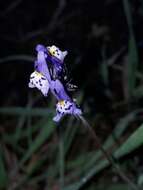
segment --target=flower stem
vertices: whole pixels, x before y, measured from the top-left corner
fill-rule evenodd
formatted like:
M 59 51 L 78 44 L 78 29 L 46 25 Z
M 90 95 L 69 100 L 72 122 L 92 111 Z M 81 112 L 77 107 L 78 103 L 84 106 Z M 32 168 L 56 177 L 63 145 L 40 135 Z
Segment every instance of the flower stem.
M 139 189 L 136 184 L 133 183 L 125 174 L 121 169 L 119 165 L 115 162 L 114 157 L 111 157 L 113 156 L 109 154 L 103 147 L 96 133 L 89 124 L 84 117 L 80 115 L 79 118 L 82 122 L 85 127 L 87 127 L 90 132 L 96 143 L 96 144 L 102 152 L 105 157 L 108 161 L 113 167 L 115 170 L 124 181 L 134 190 L 139 190 Z

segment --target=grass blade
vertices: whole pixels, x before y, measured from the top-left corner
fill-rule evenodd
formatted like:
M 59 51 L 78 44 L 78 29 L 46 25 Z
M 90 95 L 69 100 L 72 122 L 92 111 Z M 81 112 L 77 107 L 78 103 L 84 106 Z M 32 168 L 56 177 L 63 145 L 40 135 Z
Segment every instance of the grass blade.
M 3 154 L 2 155 L 2 151 L 0 148 L 0 189 L 6 188 L 7 184 L 8 178 L 6 170 L 4 163 Z
M 143 144 L 143 124 L 127 139 L 123 145 L 114 153 L 116 154 L 114 154 L 116 158 L 119 158 L 127 154 L 128 154 L 133 151 L 139 147 Z
M 133 29 L 132 22 L 131 10 L 130 5 L 128 0 L 123 0 L 123 5 L 126 18 L 129 30 L 129 35 L 128 52 L 128 60 L 125 74 L 128 75 L 125 78 L 125 83 L 127 83 L 128 92 L 127 97 L 128 95 L 128 98 L 132 96 L 135 88 L 136 82 L 136 75 L 138 64 L 139 59 L 138 58 L 137 46 L 136 45 L 135 37 Z M 125 88 L 126 90 L 126 87 Z
M 142 126 L 138 129 L 137 129 L 129 139 L 114 153 L 114 156 L 118 159 L 123 156 L 132 151 L 136 148 L 140 146 L 143 142 L 143 126 Z M 72 185 L 70 185 L 63 190 L 78 190 L 89 180 L 95 175 L 97 174 L 104 169 L 109 166 L 109 162 L 105 159 L 99 162 L 100 163 L 95 164 L 95 162 L 92 162 L 92 167 L 90 164 L 90 170 L 86 165 L 86 175 L 80 179 L 80 181 Z M 137 114 L 143 111 L 142 109 L 141 109 L 133 112 L 126 116 L 125 118 L 121 119 L 119 123 L 115 129 L 114 132 L 118 137 L 121 135 L 128 125 L 129 123 L 135 119 Z M 113 144 L 114 140 L 112 136 L 110 136 L 106 142 L 105 141 L 104 147 L 108 148 Z M 98 151 L 95 155 L 95 160 L 101 156 L 102 155 L 101 151 Z M 140 137 L 139 139 L 135 144 L 136 139 L 137 140 L 139 133 L 140 135 Z M 132 144 L 131 147 L 127 147 L 131 144 Z M 133 140 L 135 142 L 133 143 L 131 143 Z M 87 160 L 87 165 L 89 164 Z
M 38 108 L 31 108 L 15 107 L 7 107 L 3 108 L 0 108 L 0 114 L 6 115 L 17 116 L 21 115 L 24 116 L 46 116 L 47 118 L 48 114 L 49 114 L 53 113 L 52 109 Z

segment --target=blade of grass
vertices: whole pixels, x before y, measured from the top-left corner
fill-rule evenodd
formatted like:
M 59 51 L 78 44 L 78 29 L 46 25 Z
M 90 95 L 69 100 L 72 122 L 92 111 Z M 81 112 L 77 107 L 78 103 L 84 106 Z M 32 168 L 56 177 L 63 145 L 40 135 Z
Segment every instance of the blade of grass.
M 121 147 L 117 150 L 116 151 L 114 154 L 115 157 L 118 158 L 119 158 L 128 154 L 136 149 L 142 145 L 143 145 L 143 124 L 124 142 Z
M 13 139 L 15 142 L 16 144 L 19 138 L 20 140 L 22 132 L 22 128 L 26 120 L 26 117 L 22 115 L 21 115 L 19 119 L 18 117 L 18 123 L 16 127 L 16 131 L 15 131 L 14 135 L 11 136 L 14 136 Z
M 70 149 L 70 148 L 75 137 L 75 133 L 77 130 L 78 129 L 76 121 L 75 121 L 72 117 L 70 121 L 66 127 L 66 131 L 64 137 L 64 156 L 65 158 L 67 154 L 69 149 Z M 58 175 L 59 169 L 59 157 L 57 157 L 55 163 L 53 167 L 53 165 L 49 167 L 47 174 L 47 178 L 51 178 L 50 177 L 54 178 Z M 73 128 L 72 122 L 74 122 L 74 126 Z M 71 127 L 70 125 L 71 123 Z
M 109 82 L 108 69 L 108 65 L 106 61 L 107 60 L 106 57 L 106 45 L 104 44 L 102 48 L 102 53 L 101 51 L 102 57 L 102 63 L 100 64 L 101 70 L 100 68 L 101 72 L 101 75 L 105 85 L 106 85 L 107 88 L 109 84 Z
M 102 152 L 99 150 L 89 154 L 91 155 L 90 158 L 83 157 L 85 158 L 82 163 L 80 155 L 79 157 L 78 157 L 72 162 L 67 163 L 67 168 L 73 169 L 74 167 L 75 165 L 75 168 L 82 166 L 80 170 L 76 170 L 73 175 L 72 173 L 70 177 L 69 175 L 69 178 L 73 178 L 74 175 L 74 178 L 78 178 L 82 173 L 85 173 L 95 166 L 95 169 L 98 163 L 96 163 L 100 158 L 102 156 Z M 129 125 L 129 123 L 130 123 L 136 119 L 137 114 L 142 113 L 143 111 L 142 109 L 138 109 L 138 110 L 132 112 L 127 115 L 123 118 L 121 118 L 115 128 L 112 133 L 105 142 L 103 146 L 106 150 L 113 146 L 116 142 L 116 139 L 119 139 L 120 137 Z M 98 173 L 96 169 L 95 171 L 95 174 Z M 78 161 L 79 159 L 79 163 L 81 163 L 81 165 L 79 164 L 78 166 Z M 77 159 L 77 164 L 76 162 Z M 75 160 L 75 164 L 74 162 Z M 70 165 L 71 163 L 71 167 Z M 72 166 L 73 168 L 71 168 Z
M 117 150 L 113 155 L 118 159 L 123 156 L 134 150 L 142 144 L 143 144 L 143 126 L 142 124 L 140 128 L 135 131 L 131 137 L 129 137 L 125 143 L 118 149 Z M 85 176 L 81 178 L 80 182 L 78 182 L 74 184 L 64 188 L 64 190 L 78 190 L 94 175 L 98 173 L 102 170 L 106 168 L 110 164 L 109 161 L 108 161 L 104 159 L 99 163 L 93 165 L 92 168 L 85 172 L 88 173 Z M 140 112 L 138 112 L 137 111 L 133 113 L 136 114 Z M 139 140 L 136 139 L 140 138 L 139 139 Z M 137 141 L 136 143 L 134 142 Z M 141 109 L 140 111 L 142 111 Z
M 29 181 L 32 182 L 34 181 L 36 183 L 40 182 L 39 181 L 47 178 L 47 171 L 41 174 L 41 176 L 39 173 L 38 178 L 38 182 L 37 179 L 37 175 L 36 177 L 32 177 L 33 174 L 37 171 L 44 165 L 47 160 L 47 155 L 45 154 L 43 155 L 41 155 L 37 161 L 32 163 L 33 164 L 30 164 L 26 170 L 26 175 L 25 175 L 21 177 L 16 185 L 17 186 L 13 189 L 18 189 L 23 185 Z M 53 169 L 54 171 L 54 168 Z M 48 171 L 49 173 L 49 170 Z
M 54 113 L 55 112 L 51 109 L 39 108 L 30 108 L 14 107 L 6 107 L 4 108 L 0 108 L 0 114 L 15 116 L 19 115 L 32 116 L 46 116 L 47 118 L 48 114 Z
M 128 61 L 125 74 L 127 75 L 125 79 L 126 80 L 124 84 L 127 82 L 128 83 L 127 88 L 128 86 L 128 97 L 131 97 L 133 94 L 135 88 L 136 82 L 136 75 L 138 63 L 138 56 L 136 43 L 135 39 L 135 35 L 134 35 L 132 18 L 130 4 L 128 0 L 123 0 L 123 5 L 126 18 L 129 30 L 129 36 L 128 53 Z M 126 89 L 126 86 L 125 87 Z
M 123 118 L 121 118 L 115 127 L 111 135 L 109 135 L 109 136 L 105 142 L 104 141 L 103 148 L 106 150 L 110 149 L 109 148 L 114 146 L 116 142 L 116 140 L 120 138 L 123 133 L 127 128 L 131 122 L 133 122 L 136 118 L 137 114 L 142 113 L 143 111 L 142 109 L 138 109 L 138 110 L 132 112 L 128 114 Z M 100 158 L 102 156 L 102 152 L 99 150 L 95 152 L 94 156 L 90 158 L 90 162 L 86 162 L 88 163 L 86 164 L 82 167 L 83 171 L 86 171 L 92 167 Z
M 96 190 L 106 190 L 104 189 L 109 190 L 129 190 L 129 188 L 126 184 L 122 184 L 119 183 L 115 184 L 109 184 L 111 185 L 107 184 L 102 185 L 102 187 L 99 187 L 97 186 Z
M 68 150 L 69 151 L 72 144 L 76 135 L 76 133 L 78 129 L 78 125 L 76 121 L 75 120 L 71 120 L 71 122 L 69 122 L 65 133 L 64 143 L 65 145 L 65 155 L 68 154 Z
M 49 122 L 44 125 L 41 132 L 40 133 L 35 140 L 34 139 L 31 145 L 27 151 L 24 155 L 20 162 L 19 163 L 17 167 L 13 172 L 13 175 L 15 175 L 19 169 L 20 168 L 21 168 L 26 161 L 34 154 L 45 141 L 48 140 L 48 139 L 53 133 L 55 129 L 54 125 L 53 127 L 53 122 L 51 118 L 49 118 Z
M 10 134 L 3 133 L 2 136 L 2 140 L 3 142 L 17 145 L 17 143 L 18 141 L 23 139 L 26 138 L 27 138 L 28 134 L 29 133 L 27 127 L 25 130 L 25 127 L 22 131 L 20 128 L 20 132 L 17 128 L 18 127 L 22 126 L 21 125 L 21 123 L 18 123 L 18 124 L 14 133 Z M 36 123 L 37 124 L 31 126 L 31 128 L 32 134 L 33 134 L 43 127 L 49 120 L 46 119 L 48 118 L 43 117 L 45 118 L 40 119 L 40 121 Z M 20 121 L 22 118 L 21 116 Z M 25 117 L 24 115 L 23 119 Z M 22 123 L 23 125 L 23 122 Z
M 21 161 L 20 160 L 20 165 L 24 164 L 31 156 L 47 139 L 48 141 L 48 138 L 52 135 L 55 130 L 55 126 L 53 126 L 53 122 L 51 118 L 50 118 L 48 123 L 46 123 L 43 127 L 41 132 L 38 136 L 33 142 L 26 153 L 25 154 Z
M 2 153 L 2 148 L 0 145 L 0 189 L 5 189 L 6 187 L 8 182 L 8 178 L 5 166 L 4 161 L 4 157 Z
M 108 160 L 109 164 L 111 164 L 115 170 L 117 174 L 121 177 L 123 181 L 127 183 L 130 187 L 131 189 L 138 190 L 137 185 L 128 178 L 121 168 L 115 161 L 111 154 L 106 151 L 102 145 L 99 138 L 98 137 L 96 133 L 93 129 L 89 124 L 86 119 L 82 116 L 80 115 L 79 117 L 82 122 L 83 125 L 87 128 L 94 139 L 95 144 L 96 144 L 101 151 L 106 160 Z
M 106 160 L 104 160 L 97 165 L 92 167 L 93 168 L 89 170 L 86 175 L 79 180 L 80 181 L 75 183 L 71 185 L 68 185 L 70 186 L 64 188 L 63 190 L 78 190 L 84 186 L 88 181 L 90 179 L 92 178 L 90 177 L 94 177 L 92 176 L 100 172 L 101 170 L 109 165 L 109 162 Z

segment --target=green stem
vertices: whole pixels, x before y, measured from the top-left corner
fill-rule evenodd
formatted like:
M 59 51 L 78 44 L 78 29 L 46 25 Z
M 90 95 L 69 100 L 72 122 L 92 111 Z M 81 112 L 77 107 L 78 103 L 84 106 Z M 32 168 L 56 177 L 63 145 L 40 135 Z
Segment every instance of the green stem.
M 103 147 L 96 133 L 89 124 L 83 116 L 79 116 L 80 119 L 85 127 L 87 127 L 90 132 L 96 143 L 96 144 L 102 152 L 105 157 L 108 161 L 113 167 L 115 170 L 124 181 L 128 184 L 129 184 L 130 188 L 134 190 L 139 190 L 139 189 L 136 184 L 133 183 L 125 174 L 121 169 L 119 165 L 120 164 L 117 164 L 112 156 L 112 155 L 109 154 Z

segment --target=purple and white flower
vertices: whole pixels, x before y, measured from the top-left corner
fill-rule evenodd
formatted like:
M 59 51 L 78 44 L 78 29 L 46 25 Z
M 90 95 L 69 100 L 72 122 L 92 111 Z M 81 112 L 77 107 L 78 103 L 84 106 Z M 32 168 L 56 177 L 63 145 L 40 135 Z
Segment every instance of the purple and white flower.
M 59 79 L 53 79 L 49 70 L 49 62 L 48 64 L 47 59 L 48 53 L 47 55 L 47 50 L 44 46 L 40 45 L 37 45 L 36 49 L 37 51 L 37 59 L 35 62 L 35 72 L 32 73 L 30 77 L 29 87 L 32 88 L 37 87 L 43 94 L 43 95 L 47 96 L 49 89 L 56 98 L 58 102 L 56 106 L 56 112 L 57 112 L 56 116 L 52 119 L 56 122 L 60 121 L 61 117 L 67 114 L 71 114 L 76 116 L 82 114 L 82 112 L 77 106 L 68 93 L 66 88 Z
M 75 102 L 71 102 L 64 100 L 59 101 L 56 105 L 56 110 L 57 114 L 56 115 L 53 119 L 55 122 L 59 122 L 62 117 L 67 114 L 76 115 L 74 116 L 81 115 L 82 113 L 81 109 L 80 109 L 76 106 Z
M 52 67 L 54 71 L 51 72 L 53 72 L 52 74 L 54 73 L 56 79 L 57 76 L 57 78 L 61 76 L 63 72 L 64 62 L 64 60 L 66 56 L 69 53 L 66 51 L 62 51 L 57 47 L 54 45 L 46 47 L 42 45 L 41 46 L 40 44 L 36 46 L 36 51 L 39 52 L 41 51 L 45 53 L 44 54 L 46 61 L 50 64 L 51 64 Z
M 41 91 L 44 96 L 47 96 L 49 89 L 49 83 L 45 76 L 44 76 L 40 73 L 36 71 L 34 71 L 30 76 L 30 80 L 29 85 L 28 83 L 29 88 L 35 88 L 35 87 L 39 89 Z
M 55 57 L 62 62 L 63 62 L 65 58 L 68 53 L 67 51 L 61 51 L 57 46 L 53 45 L 52 46 L 48 46 L 47 49 L 51 55 Z

